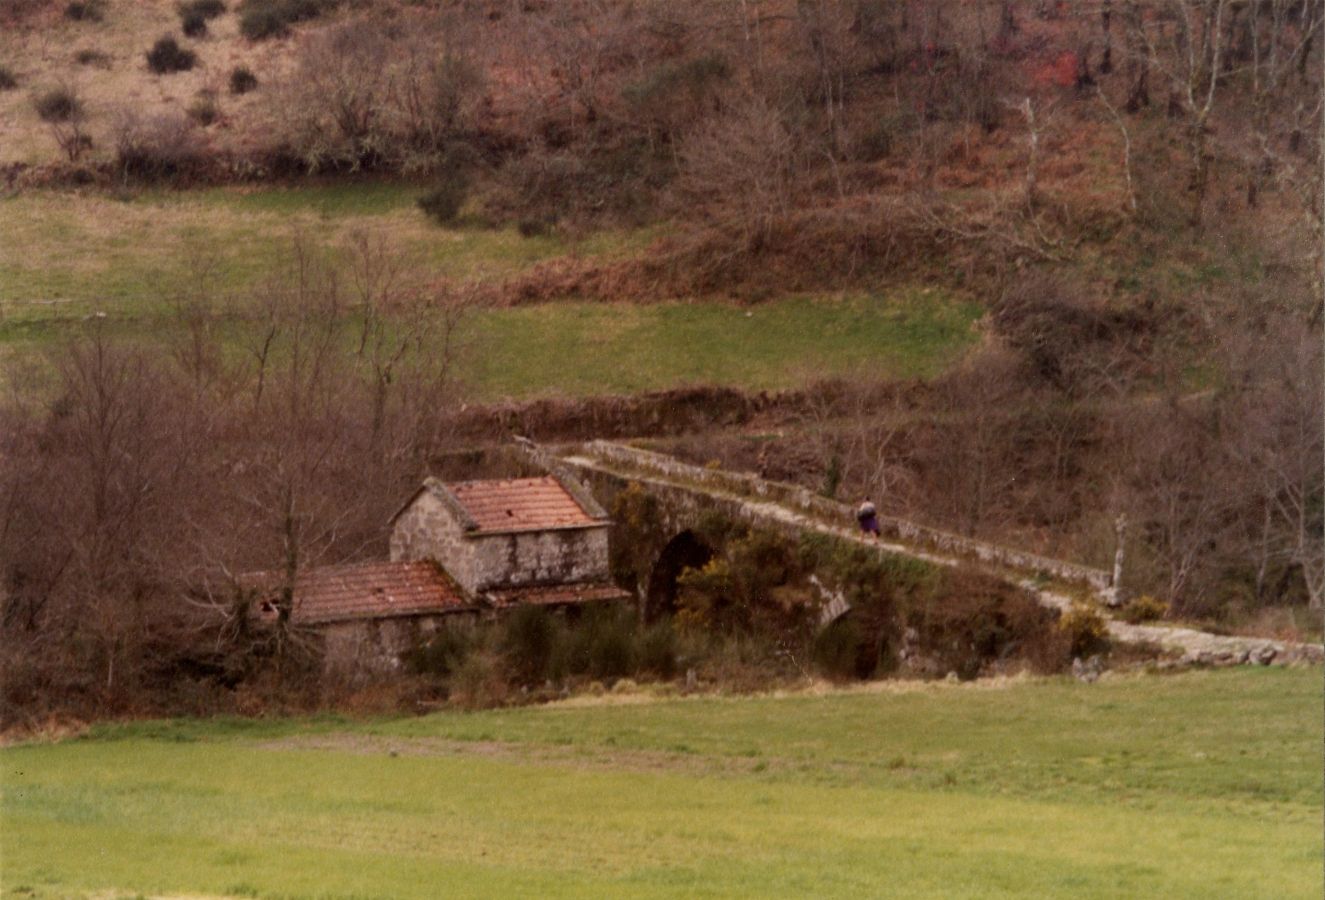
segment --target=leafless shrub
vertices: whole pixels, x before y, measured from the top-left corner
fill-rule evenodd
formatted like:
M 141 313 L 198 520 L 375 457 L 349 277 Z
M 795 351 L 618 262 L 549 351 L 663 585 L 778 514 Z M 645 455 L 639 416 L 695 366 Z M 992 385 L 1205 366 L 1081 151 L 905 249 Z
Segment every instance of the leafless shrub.
M 405 170 L 430 168 L 451 152 L 451 145 L 458 136 L 471 128 L 477 111 L 477 101 L 484 84 L 483 74 L 461 43 L 463 36 L 454 23 L 448 23 L 440 33 L 425 30 L 402 36 L 393 55 L 399 62 L 392 88 L 389 115 L 392 131 L 401 138 L 410 151 L 398 164 Z
M 70 163 L 76 163 L 82 158 L 83 154 L 93 148 L 93 140 L 83 127 L 83 120 L 79 118 L 61 123 L 52 123 L 51 128 L 51 133 L 61 151 Z
M 1155 344 L 1160 324 L 1153 313 L 1130 309 L 1091 295 L 1091 288 L 1060 275 L 1033 273 L 1016 278 L 993 308 L 993 324 L 1014 349 L 1024 353 L 1036 375 L 1063 392 L 1073 396 L 1094 395 L 1104 392 L 1119 395 L 1126 393 Z
M 372 167 L 386 164 L 403 170 L 428 169 L 442 161 L 456 135 L 465 128 L 481 78 L 459 47 L 433 28 L 410 33 L 363 16 L 313 35 L 301 46 L 295 70 L 274 91 L 269 105 L 274 119 L 281 122 L 282 138 L 310 169 Z
M 711 122 L 687 138 L 680 149 L 681 165 L 677 188 L 679 198 L 706 211 L 718 224 L 738 231 L 747 245 L 755 246 L 768 238 L 779 218 L 791 209 L 797 184 L 797 154 L 793 136 L 777 110 L 759 97 L 751 97 L 729 116 Z
M 77 90 L 68 85 L 61 84 L 36 96 L 33 102 L 40 118 L 46 123 L 56 143 L 69 162 L 74 163 L 92 146 L 92 140 L 86 129 L 87 112 Z
M 371 164 L 387 152 L 376 123 L 388 96 L 389 82 L 387 62 L 389 41 L 382 27 L 363 21 L 336 26 L 311 37 L 301 46 L 295 71 L 274 95 L 274 112 L 285 118 L 286 139 L 312 169 L 340 166 L 352 168 Z
M 179 112 L 146 116 L 127 108 L 117 111 L 112 120 L 111 132 L 117 166 L 124 178 L 156 179 L 189 175 L 202 169 L 206 161 L 206 146 L 192 120 Z

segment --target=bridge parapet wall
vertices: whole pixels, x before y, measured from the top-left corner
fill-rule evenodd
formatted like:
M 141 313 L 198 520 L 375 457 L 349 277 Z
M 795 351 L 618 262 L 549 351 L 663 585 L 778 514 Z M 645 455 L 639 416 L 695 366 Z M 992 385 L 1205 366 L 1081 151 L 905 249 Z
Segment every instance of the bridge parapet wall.
M 688 464 L 667 455 L 606 441 L 592 441 L 582 446 L 583 453 L 606 464 L 646 477 L 651 474 L 657 477 L 649 490 L 666 490 L 670 481 L 693 486 L 695 491 L 715 491 L 779 504 L 813 518 L 835 524 L 854 521 L 853 506 L 823 497 L 800 486 L 763 479 L 753 474 L 713 469 Z M 930 550 L 977 559 L 982 562 L 1007 567 L 1033 576 L 1043 573 L 1057 580 L 1083 584 L 1101 593 L 1109 588 L 1111 577 L 1107 571 L 966 537 L 896 517 L 880 516 L 880 526 L 889 536 Z M 767 519 L 742 504 L 727 501 L 722 504 L 733 508 L 727 511 L 735 517 L 767 524 Z M 722 498 L 710 497 L 711 503 L 718 503 Z M 685 493 L 672 488 L 668 494 Z M 562 457 L 563 462 L 572 463 L 568 457 Z
M 657 502 L 656 530 L 630 534 L 635 565 L 629 566 L 630 576 L 623 572 L 614 573 L 623 586 L 633 575 L 637 597 L 645 604 L 650 602 L 650 584 L 665 547 L 683 532 L 702 532 L 705 517 L 716 513 L 728 521 L 741 522 L 779 534 L 794 543 L 805 534 L 805 519 L 770 515 L 769 505 L 729 491 L 716 492 L 703 486 L 675 482 L 656 473 L 634 470 L 621 471 L 602 467 L 595 461 L 574 457 L 560 459 L 564 470 L 569 470 L 607 506 L 611 507 L 619 494 L 635 483 Z M 831 577 L 816 575 L 810 577 L 810 588 L 820 602 L 819 623 L 825 625 L 851 609 L 842 590 Z M 619 534 L 616 541 L 627 537 Z
M 751 504 L 746 498 L 726 492 L 716 493 L 705 491 L 703 486 L 679 485 L 665 478 L 650 477 L 650 473 L 633 471 L 619 472 L 581 465 L 572 457 L 563 460 L 563 464 L 586 484 L 603 505 L 610 507 L 617 494 L 631 483 L 637 483 L 658 500 L 662 519 L 662 538 L 667 538 L 682 530 L 695 527 L 705 514 L 718 513 L 728 519 L 758 526 L 782 533 L 793 538 L 798 538 L 804 529 L 795 523 L 776 519 Z

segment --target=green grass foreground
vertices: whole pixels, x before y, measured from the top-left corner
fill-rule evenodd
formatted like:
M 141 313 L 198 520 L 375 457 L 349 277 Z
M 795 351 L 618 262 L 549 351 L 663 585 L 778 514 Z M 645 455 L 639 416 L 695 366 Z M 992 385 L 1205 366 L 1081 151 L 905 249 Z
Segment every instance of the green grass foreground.
M 307 897 L 555 896 L 1233 897 L 1320 897 L 1322 890 L 1322 688 L 1319 670 L 1247 670 L 1115 679 L 1089 686 L 1063 680 L 860 690 L 778 697 L 676 699 L 634 704 L 585 704 L 358 722 L 336 719 L 146 723 L 98 728 L 89 738 L 3 750 L 4 893 L 10 896 L 157 894 Z

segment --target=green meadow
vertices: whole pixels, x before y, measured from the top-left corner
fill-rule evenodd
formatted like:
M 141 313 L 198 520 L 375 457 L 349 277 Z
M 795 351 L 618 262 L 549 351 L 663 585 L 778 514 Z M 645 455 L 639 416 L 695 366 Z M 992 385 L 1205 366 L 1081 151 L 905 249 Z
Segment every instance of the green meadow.
M 0 199 L 0 310 L 8 320 L 29 321 L 99 311 L 118 318 L 158 315 L 170 295 L 191 290 L 204 276 L 219 293 L 241 293 L 261 283 L 299 241 L 334 258 L 343 257 L 356 235 L 367 235 L 389 249 L 413 278 L 493 279 L 519 275 L 539 263 L 564 257 L 610 261 L 641 251 L 658 235 L 655 230 L 605 231 L 571 239 L 555 234 L 524 237 L 514 227 L 436 227 L 414 205 L 423 189 L 409 184 L 362 182 L 279 188 L 221 188 L 193 191 L 150 191 L 119 196 L 101 191 L 32 190 Z
M 868 370 L 878 377 L 931 377 L 944 370 L 974 338 L 973 323 L 979 312 L 975 304 L 932 303 L 914 294 L 889 297 L 870 295 L 786 298 L 748 308 L 718 302 L 631 304 L 560 303 L 476 312 L 467 330 L 469 351 L 462 359 L 463 371 L 479 397 L 624 393 L 686 385 L 719 384 L 757 390 L 795 387 L 823 377 L 846 377 Z
M 176 721 L 100 726 L 83 738 L 3 749 L 4 894 L 11 896 L 437 897 L 466 896 L 1320 897 L 1322 890 L 1322 689 L 1319 670 L 1234 670 L 1112 678 L 1091 686 L 1064 679 L 896 686 L 751 697 L 611 696 L 540 707 L 405 718 Z
M 362 232 L 397 249 L 410 279 L 443 277 L 495 281 L 522 275 L 540 263 L 583 260 L 614 261 L 648 252 L 657 230 L 599 232 L 571 240 L 557 234 L 525 237 L 512 228 L 436 228 L 413 205 L 419 189 L 408 185 L 364 183 L 278 189 L 142 193 L 120 199 L 103 193 L 27 192 L 0 201 L 0 357 L 37 357 L 69 339 L 91 318 L 128 339 L 156 343 L 180 327 L 175 303 L 204 284 L 215 297 L 241 297 L 271 275 L 297 239 L 335 258 Z M 675 299 L 656 303 L 563 301 L 508 308 L 473 309 L 461 323 L 459 373 L 473 400 L 623 393 L 708 383 L 757 390 L 795 387 L 823 377 L 849 377 L 862 372 L 884 377 L 927 378 L 939 374 L 975 342 L 979 304 L 934 289 L 900 288 L 890 292 L 785 296 L 749 306 L 715 300 Z M 246 326 L 236 320 L 226 326 L 233 338 Z M 232 317 L 223 299 L 216 314 Z

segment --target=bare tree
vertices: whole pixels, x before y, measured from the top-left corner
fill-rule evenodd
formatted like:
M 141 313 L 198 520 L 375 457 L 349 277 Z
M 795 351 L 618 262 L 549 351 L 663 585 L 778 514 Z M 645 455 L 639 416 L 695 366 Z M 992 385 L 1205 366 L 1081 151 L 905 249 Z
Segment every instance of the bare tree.
M 392 131 L 402 136 L 419 156 L 405 161 L 403 168 L 429 168 L 451 151 L 450 144 L 473 126 L 484 84 L 484 72 L 474 57 L 478 34 L 466 28 L 458 16 L 447 16 L 437 27 L 421 28 L 401 39 L 391 101 Z
M 1135 432 L 1130 483 L 1133 498 L 1128 520 L 1138 522 L 1153 558 L 1160 590 L 1180 608 L 1195 612 L 1207 611 L 1201 576 L 1212 561 L 1211 550 L 1227 538 L 1226 529 L 1234 503 L 1218 448 L 1209 437 L 1215 421 L 1207 404 L 1175 397 L 1135 411 L 1126 426 Z
M 86 113 L 80 108 L 67 118 L 59 121 L 51 122 L 48 127 L 55 142 L 70 163 L 77 163 L 93 145 L 92 139 L 86 128 Z
M 1138 205 L 1137 196 L 1133 177 L 1132 154 L 1132 142 L 1131 133 L 1125 121 L 1098 85 L 1096 91 L 1097 98 L 1119 130 L 1123 144 L 1122 161 L 1128 207 L 1134 215 L 1138 211 Z
M 1264 353 L 1261 345 L 1241 340 L 1241 360 L 1235 364 L 1242 374 L 1241 388 L 1231 399 L 1231 416 L 1236 424 L 1226 448 L 1241 470 L 1253 502 L 1242 519 L 1253 528 L 1246 545 L 1257 562 L 1256 599 L 1265 600 L 1269 567 L 1276 562 L 1299 571 L 1312 608 L 1320 609 L 1325 601 L 1325 475 L 1320 467 L 1325 450 L 1325 414 L 1320 335 L 1292 318 L 1274 317 L 1259 338 L 1276 348 L 1274 353 Z
M 85 104 L 79 91 L 70 83 L 62 82 L 52 88 L 35 96 L 33 102 L 39 117 L 47 126 L 60 151 L 70 163 L 76 163 L 85 151 L 92 147 L 92 140 L 86 129 L 87 113 Z
M 855 65 L 854 55 L 855 43 L 850 33 L 856 17 L 847 5 L 835 0 L 804 0 L 796 5 L 798 36 L 805 46 L 813 75 L 810 96 L 821 110 L 829 160 L 833 160 L 842 154 L 847 81 Z
M 60 392 L 48 420 L 47 442 L 53 456 L 43 468 L 51 480 L 44 485 L 46 522 L 38 526 L 57 550 L 54 568 L 40 576 L 44 592 L 59 600 L 51 608 L 59 633 L 80 635 L 95 648 L 91 662 L 102 670 L 105 690 L 115 690 L 121 678 L 131 683 L 135 673 L 131 662 L 162 619 L 163 587 L 170 581 L 169 544 L 170 523 L 182 476 L 195 459 L 195 433 L 181 417 L 172 387 L 162 370 L 142 350 L 125 348 L 112 339 L 101 320 L 94 320 L 84 338 L 62 349 L 56 362 Z
M 677 188 L 686 202 L 704 207 L 719 224 L 738 231 L 747 247 L 756 247 L 766 240 L 778 219 L 791 209 L 797 177 L 797 152 L 792 134 L 775 108 L 758 96 L 753 96 L 726 117 L 708 124 L 686 139 L 681 151 L 682 168 Z
M 1194 227 L 1201 224 L 1209 183 L 1213 156 L 1209 147 L 1211 120 L 1220 95 L 1227 44 L 1226 23 L 1231 10 L 1231 0 L 1170 0 L 1150 16 L 1136 8 L 1128 19 L 1137 43 L 1146 52 L 1145 71 L 1160 72 L 1168 88 L 1170 112 L 1183 118 L 1188 170 L 1187 189 L 1191 196 L 1189 220 Z
M 1023 118 L 1026 128 L 1027 154 L 1024 181 L 1024 202 L 1027 211 L 1033 215 L 1037 207 L 1039 184 L 1039 167 L 1043 150 L 1042 145 L 1045 135 L 1045 131 L 1053 111 L 1042 106 L 1039 110 L 1031 97 L 1027 96 L 1014 106 Z
M 1009 497 L 1019 473 L 1015 455 L 1020 436 L 1009 425 L 1009 406 L 1022 392 L 1021 361 L 1005 349 L 992 347 L 968 361 L 942 383 L 939 396 L 940 412 L 918 452 L 924 458 L 924 489 L 949 523 L 967 534 L 978 535 L 1009 520 Z
M 274 538 L 280 547 L 281 566 L 277 620 L 278 635 L 284 636 L 289 628 L 296 579 L 303 568 L 319 561 L 337 542 L 356 509 L 335 491 L 336 465 L 353 439 L 347 373 L 336 363 L 348 337 L 336 277 L 303 244 L 295 242 L 291 269 L 282 279 L 269 282 L 260 291 L 258 301 L 262 318 L 246 379 L 253 386 L 247 441 L 253 448 L 234 487 L 251 514 L 256 541 L 267 543 Z
M 362 19 L 342 24 L 313 35 L 301 48 L 293 71 L 271 94 L 271 115 L 312 170 L 331 165 L 361 166 L 388 152 L 380 122 L 391 90 L 390 41 L 383 29 L 371 20 Z
M 638 27 L 640 12 L 634 5 L 613 3 L 606 0 L 585 0 L 581 3 L 554 3 L 534 26 L 539 54 L 550 68 L 550 76 L 555 88 L 552 104 L 552 121 L 564 123 L 570 139 L 575 139 L 612 114 L 617 101 L 609 75 L 620 70 L 628 70 L 638 51 L 638 43 L 643 36 Z M 546 112 L 541 118 L 548 121 Z
M 419 286 L 406 284 L 405 275 L 413 261 L 381 234 L 359 231 L 349 237 L 347 274 L 358 331 L 352 364 L 369 395 L 371 442 L 387 455 L 433 444 L 438 438 L 439 423 L 445 416 L 453 387 L 455 362 L 461 348 L 460 331 L 478 293 L 476 284 Z

